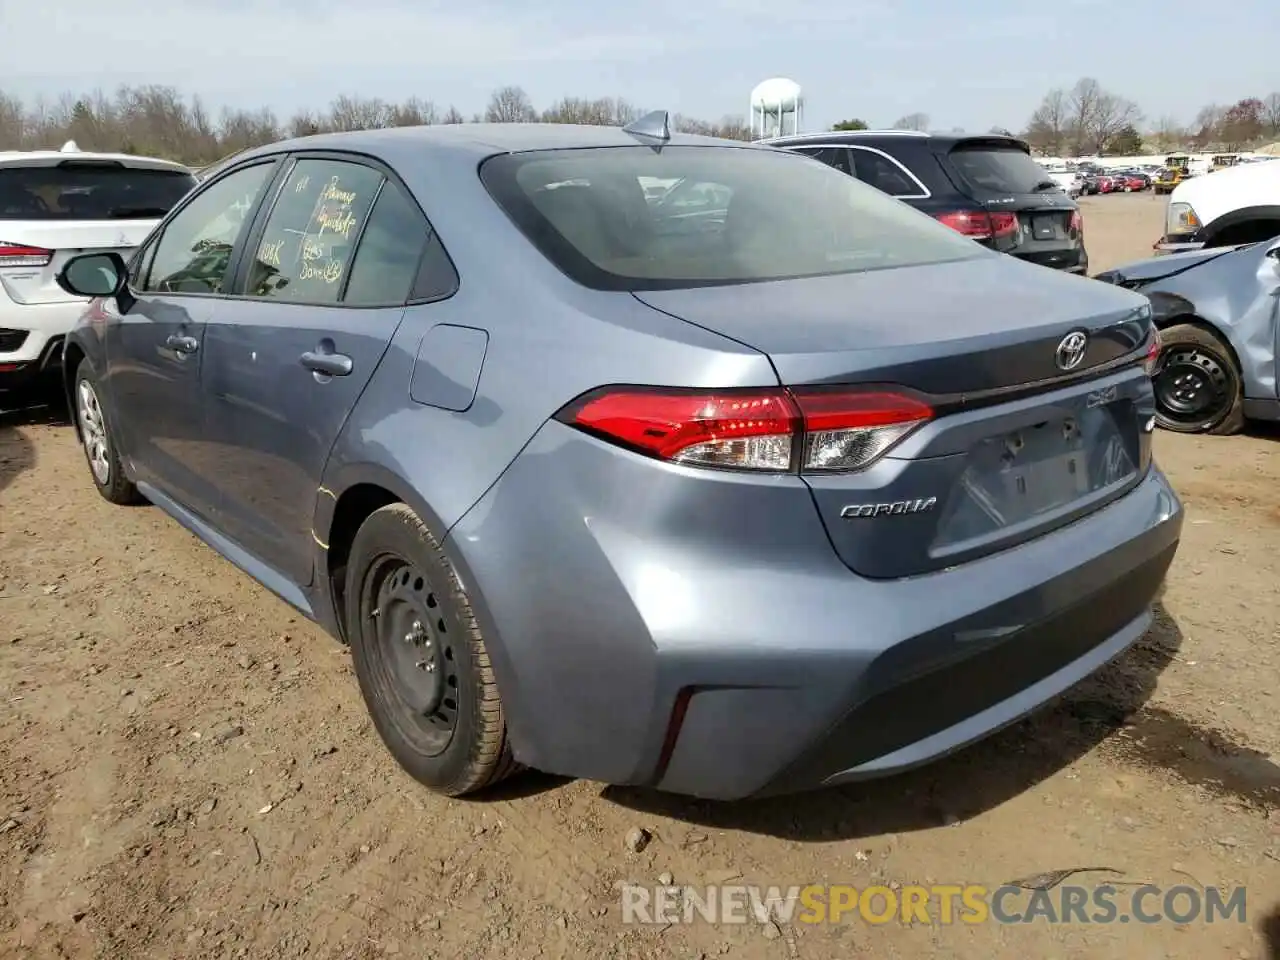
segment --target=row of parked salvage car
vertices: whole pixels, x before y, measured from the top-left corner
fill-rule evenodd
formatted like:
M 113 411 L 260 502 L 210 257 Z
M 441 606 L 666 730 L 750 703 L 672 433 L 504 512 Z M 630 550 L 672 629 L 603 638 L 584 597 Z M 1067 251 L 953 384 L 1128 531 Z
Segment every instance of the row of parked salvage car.
M 5 220 L 0 281 L 29 295 L 3 314 L 6 327 L 36 312 L 33 290 L 47 308 L 83 314 L 66 336 L 61 369 L 93 485 L 112 504 L 147 499 L 351 649 L 362 695 L 388 751 L 422 784 L 450 796 L 472 793 L 526 766 L 570 776 L 723 799 L 812 788 L 889 774 L 958 750 L 1046 702 L 1132 645 L 1151 623 L 1150 604 L 1178 547 L 1183 508 L 1151 456 L 1161 369 L 1184 340 L 1161 345 L 1160 324 L 1200 329 L 1133 290 L 1143 276 L 1086 279 L 1080 214 L 1014 139 L 898 135 L 751 145 L 673 134 L 663 112 L 621 129 L 530 124 L 442 126 L 334 134 L 273 144 L 233 158 L 180 200 L 138 241 L 71 232 L 57 177 L 79 158 L 47 156 L 0 170 L 41 195 L 42 216 Z M 1265 245 L 1198 263 L 1204 283 L 1246 268 L 1274 291 L 1277 264 Z M 99 158 L 125 179 L 155 168 L 128 158 Z M 131 205 L 100 210 L 94 229 L 129 221 Z

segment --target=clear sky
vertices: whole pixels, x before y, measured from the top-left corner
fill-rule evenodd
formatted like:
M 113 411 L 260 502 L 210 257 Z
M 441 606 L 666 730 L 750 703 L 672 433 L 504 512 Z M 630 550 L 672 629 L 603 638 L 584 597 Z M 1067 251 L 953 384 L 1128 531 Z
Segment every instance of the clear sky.
M 769 76 L 790 76 L 806 90 L 806 128 L 819 129 L 854 115 L 883 126 L 910 112 L 925 112 L 934 128 L 1021 128 L 1047 89 L 1087 76 L 1139 103 L 1149 120 L 1171 113 L 1186 122 L 1207 102 L 1230 102 L 1280 89 L 1280 8 L 1276 0 L 833 0 L 452 0 L 51 0 L 0 0 L 0 90 L 23 98 L 152 82 L 203 95 L 208 105 L 269 106 L 285 117 L 299 107 L 322 108 L 339 93 L 398 100 L 414 95 L 472 114 L 481 110 L 494 87 L 518 83 L 540 108 L 564 95 L 624 97 L 637 105 L 715 120 L 726 114 L 746 114 L 750 88 Z

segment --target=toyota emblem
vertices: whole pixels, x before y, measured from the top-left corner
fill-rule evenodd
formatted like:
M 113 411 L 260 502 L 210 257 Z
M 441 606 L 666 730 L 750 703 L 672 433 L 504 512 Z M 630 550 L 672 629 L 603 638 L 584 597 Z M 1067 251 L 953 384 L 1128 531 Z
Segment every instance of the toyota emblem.
M 1073 370 L 1083 362 L 1085 356 L 1088 339 L 1086 333 L 1079 331 L 1075 331 L 1064 337 L 1057 347 L 1055 355 L 1056 364 L 1063 371 Z

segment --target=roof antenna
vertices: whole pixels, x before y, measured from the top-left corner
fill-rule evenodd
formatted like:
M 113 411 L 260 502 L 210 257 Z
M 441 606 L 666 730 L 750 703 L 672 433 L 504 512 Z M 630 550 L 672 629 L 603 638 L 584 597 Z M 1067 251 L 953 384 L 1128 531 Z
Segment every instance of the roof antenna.
M 668 112 L 661 110 L 648 113 L 623 127 L 623 131 L 634 137 L 652 140 L 669 141 L 671 136 Z

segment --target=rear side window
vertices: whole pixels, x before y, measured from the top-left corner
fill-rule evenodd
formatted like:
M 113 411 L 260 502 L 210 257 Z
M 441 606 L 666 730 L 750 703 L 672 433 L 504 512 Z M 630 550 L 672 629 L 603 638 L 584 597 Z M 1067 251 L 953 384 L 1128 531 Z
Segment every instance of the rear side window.
M 250 296 L 276 299 L 298 303 L 337 303 L 358 240 L 383 179 L 381 172 L 361 164 L 324 159 L 299 159 L 282 186 L 267 221 L 250 268 L 245 292 Z
M 547 258 L 576 281 L 597 289 L 620 290 L 662 289 L 818 276 L 964 259 L 987 255 L 978 245 L 900 202 L 827 166 L 807 162 L 790 151 L 743 147 L 669 146 L 659 151 L 641 145 L 610 148 L 538 151 L 492 157 L 481 167 L 481 177 L 494 199 Z M 658 197 L 650 187 L 662 181 L 672 184 Z
M 159 219 L 166 215 L 177 202 L 197 184 L 194 176 L 184 171 L 128 168 L 116 161 L 65 161 L 59 165 L 46 167 L 0 166 L 0 219 L 37 221 Z
M 855 174 L 862 181 L 891 196 L 900 197 L 919 197 L 927 192 L 895 161 L 879 153 L 865 149 L 853 148 L 850 152 L 854 162 Z
M 951 165 L 969 188 L 982 193 L 1026 194 L 1048 189 L 1044 185 L 1047 180 L 1052 188 L 1057 186 L 1048 178 L 1044 169 L 1018 147 L 980 143 L 970 144 L 963 143 L 952 149 L 948 156 Z
M 413 200 L 395 182 L 387 181 L 380 192 L 352 263 L 344 303 L 359 306 L 400 304 L 408 299 L 430 231 L 429 225 Z

